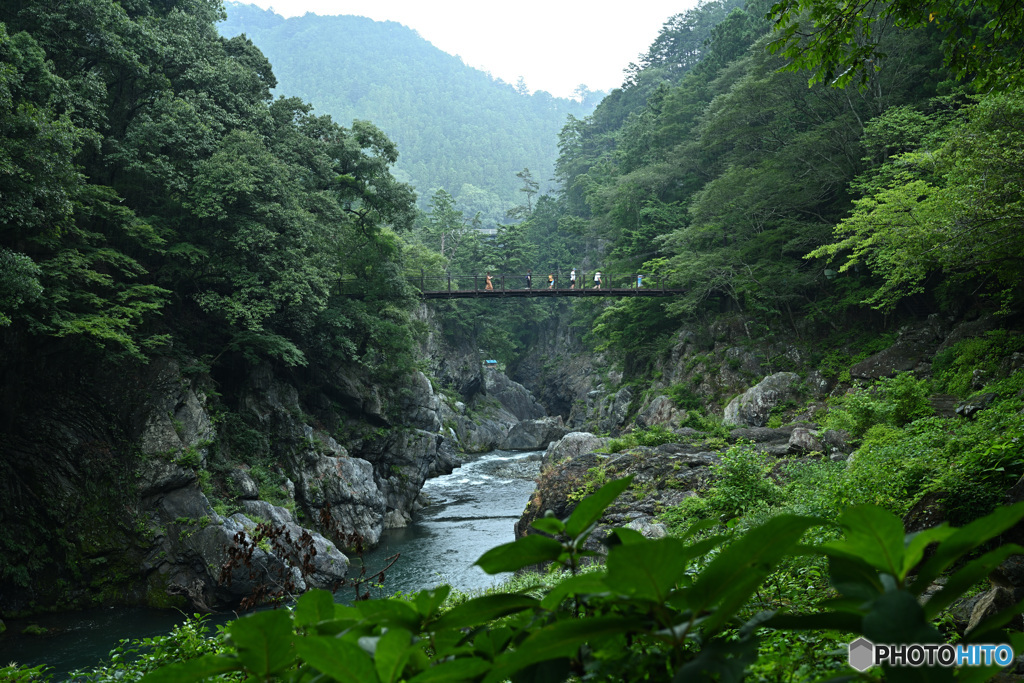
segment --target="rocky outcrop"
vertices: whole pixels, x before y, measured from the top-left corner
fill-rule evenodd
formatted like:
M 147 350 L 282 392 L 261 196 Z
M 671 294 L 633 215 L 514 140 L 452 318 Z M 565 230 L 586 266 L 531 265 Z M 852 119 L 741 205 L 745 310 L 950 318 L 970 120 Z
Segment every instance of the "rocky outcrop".
M 531 522 L 549 511 L 560 519 L 569 516 L 579 501 L 607 479 L 634 475 L 633 488 L 623 493 L 608 510 L 586 544 L 588 550 L 599 550 L 610 528 L 627 525 L 651 537 L 659 537 L 665 534 L 665 529 L 655 518 L 663 507 L 675 505 L 705 486 L 710 476 L 709 464 L 714 461 L 713 455 L 700 453 L 700 448 L 677 444 L 669 448 L 639 448 L 629 453 L 605 454 L 589 452 L 570 457 L 559 458 L 556 454 L 578 449 L 585 439 L 574 432 L 565 448 L 553 443 L 550 452 L 555 458 L 546 457 L 537 488 L 515 528 L 517 537 L 532 533 Z
M 668 396 L 660 395 L 653 399 L 647 407 L 634 419 L 639 428 L 647 428 L 655 426 L 664 426 L 670 428 L 678 427 L 679 423 L 686 415 L 686 411 L 680 410 Z
M 570 432 L 557 441 L 550 444 L 545 453 L 543 461 L 545 465 L 553 465 L 562 461 L 574 458 L 586 453 L 593 452 L 605 447 L 610 440 L 608 437 L 599 437 L 587 432 Z
M 414 314 L 414 318 L 423 323 L 423 327 L 426 331 L 420 349 L 420 357 L 427 360 L 430 374 L 438 379 L 442 387 L 449 388 L 461 395 L 463 401 L 472 401 L 474 397 L 484 391 L 484 380 L 481 355 L 474 340 L 465 337 L 453 340 L 440 333 L 441 327 L 436 321 L 432 307 L 423 304 Z
M 725 408 L 723 422 L 728 425 L 745 425 L 753 427 L 762 427 L 767 425 L 772 410 L 788 401 L 795 401 L 799 396 L 800 377 L 794 372 L 780 372 L 769 376 L 731 401 Z
M 485 370 L 484 375 L 484 382 L 487 395 L 496 400 L 510 413 L 518 420 L 530 420 L 546 416 L 547 412 L 526 387 L 510 379 L 503 373 L 493 370 Z
M 446 404 L 442 405 L 442 419 L 459 445 L 460 450 L 467 453 L 478 453 L 495 449 L 505 439 L 512 425 L 519 421 L 516 417 L 496 401 L 489 399 L 482 399 L 478 397 L 472 410 L 460 402 L 451 407 Z
M 505 450 L 531 450 L 546 449 L 549 444 L 562 438 L 567 432 L 560 416 L 521 421 L 513 425 L 499 447 Z
M 636 447 L 623 452 L 610 454 L 597 452 L 608 446 L 610 439 L 583 432 L 571 432 L 547 448 L 535 491 L 516 527 L 517 537 L 533 532 L 529 524 L 549 512 L 562 520 L 570 515 L 579 501 L 607 481 L 633 475 L 632 487 L 620 496 L 604 515 L 586 547 L 592 550 L 600 550 L 602 540 L 612 527 L 625 526 L 635 529 L 649 537 L 658 537 L 666 532 L 657 517 L 660 512 L 704 491 L 715 477 L 713 466 L 721 460 L 722 442 L 718 439 L 709 440 L 694 429 L 681 430 L 679 442 L 653 447 Z M 816 431 L 812 425 L 798 425 L 777 429 L 755 427 L 732 430 L 729 443 L 748 442 L 761 451 L 780 458 L 779 463 L 815 460 L 822 456 L 799 458 L 815 451 Z M 771 476 L 784 477 L 785 471 L 780 467 Z
M 427 376 L 415 372 L 406 382 L 382 388 L 353 371 L 339 367 L 290 371 L 265 365 L 213 379 L 196 366 L 184 371 L 180 361 L 165 358 L 123 367 L 71 362 L 53 351 L 35 366 L 33 375 L 13 373 L 5 392 L 21 388 L 1 410 L 0 428 L 0 513 L 5 527 L 36 559 L 10 551 L 0 561 L 0 610 L 7 615 L 33 609 L 109 604 L 189 605 L 199 610 L 233 606 L 256 588 L 282 586 L 297 592 L 310 586 L 329 587 L 344 575 L 348 563 L 342 549 L 352 543 L 373 544 L 385 527 L 407 524 L 425 478 L 450 470 L 458 461 L 441 431 L 440 400 Z M 243 569 L 229 567 L 229 549 L 252 544 L 255 516 L 276 527 L 275 542 L 251 548 Z M 8 572 L 8 568 L 40 566 L 40 575 Z

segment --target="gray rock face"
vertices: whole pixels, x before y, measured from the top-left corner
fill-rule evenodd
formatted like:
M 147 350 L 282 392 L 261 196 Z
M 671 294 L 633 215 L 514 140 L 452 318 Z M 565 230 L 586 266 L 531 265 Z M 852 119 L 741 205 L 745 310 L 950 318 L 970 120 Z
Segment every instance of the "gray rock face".
M 568 459 L 574 458 L 583 454 L 592 452 L 607 445 L 610 439 L 606 437 L 600 437 L 588 432 L 570 432 L 557 441 L 550 444 L 547 449 L 543 459 L 544 464 L 553 464 Z
M 437 445 L 440 438 L 437 434 L 421 430 L 412 429 L 399 432 L 389 442 L 377 462 L 387 462 L 387 469 L 376 467 L 376 475 L 379 488 L 384 497 L 387 512 L 383 528 L 405 527 L 411 520 L 411 513 L 416 499 L 428 475 L 431 463 L 436 459 Z
M 513 422 L 496 419 L 488 417 L 475 420 L 465 417 L 458 420 L 456 431 L 462 450 L 468 453 L 478 453 L 492 450 L 504 440 Z
M 888 348 L 851 367 L 850 373 L 853 378 L 862 379 L 875 379 L 917 369 L 921 363 L 930 363 L 932 355 L 944 336 L 944 332 L 938 325 L 928 325 L 920 328 L 906 328 L 901 330 L 896 342 Z
M 282 532 L 274 542 L 275 551 L 284 556 L 290 564 L 304 565 L 312 569 L 303 578 L 309 588 L 320 588 L 330 590 L 346 575 L 349 560 L 329 541 L 320 534 L 297 525 L 287 509 L 273 505 L 265 501 L 244 501 L 243 505 L 249 520 L 242 518 L 242 524 L 248 529 L 254 525 L 255 517 L 279 527 Z
M 197 393 L 188 382 L 183 382 L 177 362 L 169 359 L 158 359 L 153 361 L 153 374 L 150 380 L 150 399 L 146 409 L 144 425 L 138 438 L 139 448 L 147 455 L 168 454 L 198 445 L 213 438 L 214 432 L 213 426 L 204 408 L 206 400 L 205 394 Z M 205 450 L 200 453 L 205 459 Z
M 239 497 L 245 500 L 256 500 L 259 496 L 259 489 L 257 483 L 249 473 L 243 469 L 235 469 L 229 475 L 229 480 L 238 492 Z
M 512 426 L 499 448 L 507 450 L 534 450 L 547 448 L 549 444 L 562 438 L 567 432 L 560 416 L 521 421 Z
M 636 418 L 636 424 L 642 428 L 658 425 L 666 426 L 670 428 L 678 425 L 685 412 L 678 409 L 672 400 L 668 396 L 661 395 L 654 398 L 648 406 Z
M 767 425 L 772 409 L 790 400 L 796 400 L 798 393 L 796 386 L 800 381 L 799 374 L 788 372 L 780 372 L 766 378 L 740 396 L 733 399 L 725 409 L 723 420 L 725 424 L 761 427 Z
M 378 542 L 383 526 L 383 518 L 386 511 L 386 501 L 373 476 L 373 465 L 365 460 L 346 456 L 335 457 L 308 451 L 300 462 L 294 463 L 293 470 L 295 476 L 296 500 L 317 515 L 323 508 L 329 508 L 332 522 L 340 532 L 347 534 L 359 534 L 369 546 Z
M 632 390 L 628 387 L 623 387 L 612 397 L 603 404 L 600 411 L 599 428 L 602 431 L 615 433 L 625 424 L 629 406 L 633 396 Z
M 424 322 L 427 332 L 420 350 L 422 358 L 427 359 L 431 376 L 437 377 L 442 386 L 451 388 L 458 392 L 464 401 L 470 401 L 484 390 L 484 383 L 482 361 L 479 350 L 471 339 L 452 340 L 439 332 L 441 326 L 434 322 L 434 314 L 430 307 L 423 305 L 412 316 Z
M 182 488 L 196 481 L 197 476 L 194 470 L 181 465 L 159 456 L 152 456 L 144 461 L 138 468 L 138 488 L 141 496 L 146 497 Z
M 585 453 L 566 459 L 558 459 L 545 466 L 538 488 L 515 527 L 517 537 L 530 533 L 530 523 L 550 509 L 557 518 L 566 518 L 576 506 L 574 499 L 580 486 L 587 481 L 588 473 L 597 468 L 603 469 L 610 480 L 633 474 L 635 486 L 646 494 L 638 498 L 625 492 L 610 506 L 584 547 L 590 550 L 599 550 L 610 529 L 616 526 L 629 526 L 650 537 L 662 537 L 666 529 L 654 518 L 663 507 L 675 505 L 705 484 L 710 476 L 710 469 L 703 464 L 692 464 L 676 454 L 660 452 L 656 449 L 640 447 L 633 452 L 607 455 L 594 453 Z M 579 446 L 584 440 L 573 433 L 564 438 L 573 437 L 570 443 Z
M 484 380 L 487 395 L 496 399 L 513 415 L 519 420 L 529 420 L 546 416 L 546 411 L 543 407 L 524 386 L 508 378 L 502 373 L 488 369 L 484 374 Z
M 435 433 L 441 429 L 441 422 L 439 414 L 440 406 L 440 399 L 434 392 L 429 379 L 421 372 L 415 372 L 407 387 L 402 391 L 401 405 L 404 422 L 410 426 Z

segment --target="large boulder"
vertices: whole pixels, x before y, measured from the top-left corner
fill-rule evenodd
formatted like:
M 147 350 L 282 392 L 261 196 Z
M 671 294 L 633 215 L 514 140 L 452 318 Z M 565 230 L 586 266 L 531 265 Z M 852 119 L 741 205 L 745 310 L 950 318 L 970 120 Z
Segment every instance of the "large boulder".
M 513 425 L 499 447 L 506 450 L 534 450 L 547 448 L 550 443 L 562 438 L 567 432 L 562 420 L 561 416 L 556 416 L 522 421 Z
M 510 379 L 502 373 L 496 370 L 488 370 L 483 373 L 487 395 L 494 398 L 519 420 L 527 420 L 543 417 L 547 414 L 544 408 L 524 386 Z
M 676 406 L 674 401 L 667 396 L 661 395 L 654 398 L 651 402 L 637 417 L 635 421 L 639 427 L 644 428 L 660 425 L 670 427 L 677 426 L 686 413 Z
M 606 398 L 600 409 L 598 426 L 600 431 L 615 433 L 625 424 L 630 404 L 633 398 L 633 391 L 628 387 L 623 387 L 613 395 Z
M 543 459 L 544 464 L 552 464 L 579 456 L 586 453 L 591 453 L 607 445 L 610 440 L 608 437 L 600 437 L 588 432 L 569 432 L 559 440 L 549 444 Z
M 760 427 L 767 425 L 772 410 L 788 401 L 795 401 L 799 396 L 800 377 L 795 372 L 780 372 L 767 377 L 759 383 L 731 401 L 724 410 L 723 423 L 729 425 Z

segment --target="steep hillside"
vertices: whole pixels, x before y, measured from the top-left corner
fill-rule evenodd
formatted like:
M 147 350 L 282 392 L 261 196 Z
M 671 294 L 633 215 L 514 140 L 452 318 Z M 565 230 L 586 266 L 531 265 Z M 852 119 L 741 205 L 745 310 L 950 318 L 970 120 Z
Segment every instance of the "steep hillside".
M 355 119 L 371 120 L 397 144 L 401 154 L 396 168 L 400 178 L 414 184 L 423 202 L 436 188 L 444 188 L 457 198 L 471 216 L 482 210 L 485 218 L 499 218 L 517 199 L 518 182 L 514 174 L 527 167 L 548 188 L 558 150 L 558 133 L 569 114 L 579 117 L 589 114 L 602 94 L 592 92 L 583 103 L 557 98 L 543 91 L 528 95 L 436 48 L 411 29 L 394 22 L 379 22 L 359 16 L 319 16 L 312 14 L 286 19 L 251 5 L 227 3 L 228 17 L 218 28 L 227 37 L 243 33 L 258 46 L 274 66 L 279 94 L 300 97 L 345 126 Z

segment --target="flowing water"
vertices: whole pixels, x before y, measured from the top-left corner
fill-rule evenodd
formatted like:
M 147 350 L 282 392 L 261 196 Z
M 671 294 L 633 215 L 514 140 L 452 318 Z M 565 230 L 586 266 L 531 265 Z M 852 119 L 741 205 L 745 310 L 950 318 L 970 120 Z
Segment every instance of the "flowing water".
M 415 514 L 413 523 L 405 528 L 385 531 L 378 546 L 360 558 L 369 573 L 382 568 L 389 557 L 399 553 L 399 558 L 387 572 L 383 588 L 372 592 L 374 597 L 397 592 L 412 592 L 446 583 L 465 591 L 479 590 L 501 581 L 504 576 L 488 576 L 472 564 L 485 550 L 513 540 L 513 524 L 518 520 L 532 492 L 542 452 L 493 451 L 473 458 L 449 475 L 429 480 L 422 489 L 432 503 Z M 98 665 L 121 638 L 142 638 L 165 634 L 184 617 L 178 612 L 136 608 L 104 608 L 87 611 L 34 617 L 31 622 L 55 632 L 50 636 L 23 636 L 10 633 L 0 638 L 0 666 L 13 661 L 30 666 L 45 664 L 52 667 L 56 680 L 61 680 L 68 671 Z M 349 601 L 352 591 L 336 593 L 338 601 Z M 222 623 L 234 616 L 230 614 L 212 618 L 211 623 Z M 24 623 L 10 624 L 11 631 L 23 629 Z M 358 567 L 350 569 L 350 576 L 358 574 Z

